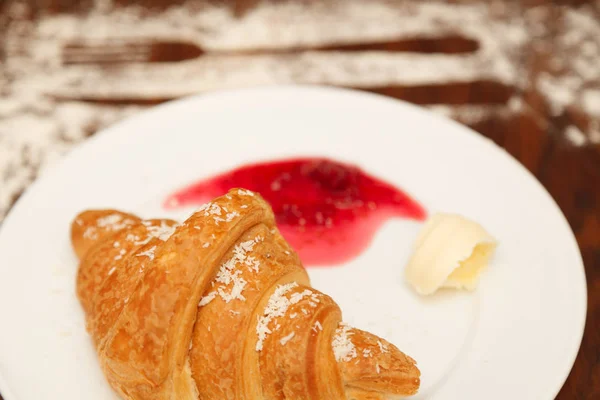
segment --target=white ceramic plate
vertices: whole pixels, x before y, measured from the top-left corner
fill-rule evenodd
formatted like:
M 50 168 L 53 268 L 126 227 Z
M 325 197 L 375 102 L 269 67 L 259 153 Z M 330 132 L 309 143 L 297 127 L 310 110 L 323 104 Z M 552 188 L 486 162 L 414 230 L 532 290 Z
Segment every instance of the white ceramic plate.
M 483 224 L 499 241 L 498 253 L 475 293 L 444 291 L 430 298 L 419 297 L 403 282 L 403 268 L 420 224 L 402 219 L 390 220 L 378 233 L 370 249 L 341 268 L 309 269 L 315 287 L 331 295 L 341 306 L 348 323 L 384 336 L 418 361 L 423 376 L 419 399 L 553 399 L 568 375 L 581 341 L 586 311 L 586 283 L 581 257 L 569 225 L 549 195 L 524 168 L 491 142 L 463 126 L 410 105 L 372 94 L 327 88 L 279 87 L 233 91 L 189 98 L 161 106 L 123 122 L 93 137 L 68 156 L 60 165 L 40 179 L 24 194 L 5 221 L 0 233 L 0 390 L 6 400 L 104 400 L 117 398 L 103 378 L 85 328 L 83 314 L 74 293 L 77 263 L 69 243 L 69 224 L 76 213 L 86 208 L 113 207 L 132 211 L 144 216 L 169 216 L 160 206 L 165 195 L 185 184 L 241 164 L 296 155 L 319 155 L 359 164 L 369 172 L 398 185 L 422 203 L 429 211 L 458 212 Z

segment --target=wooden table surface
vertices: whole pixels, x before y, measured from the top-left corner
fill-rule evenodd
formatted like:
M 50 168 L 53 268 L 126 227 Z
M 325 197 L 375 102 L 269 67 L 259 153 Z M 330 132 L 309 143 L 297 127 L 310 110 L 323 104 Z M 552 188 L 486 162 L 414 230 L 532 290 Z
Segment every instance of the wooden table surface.
M 436 78 L 405 80 L 388 77 L 379 79 L 374 67 L 355 78 L 329 76 L 322 80 L 301 73 L 286 75 L 282 82 L 319 83 L 355 87 L 414 102 L 447 114 L 466 124 L 504 148 L 532 172 L 547 189 L 560 206 L 576 235 L 585 263 L 589 295 L 587 324 L 579 355 L 558 399 L 600 399 L 600 107 L 598 94 L 600 89 L 600 35 L 593 34 L 598 24 L 580 32 L 568 19 L 589 16 L 592 21 L 600 21 L 600 2 L 588 1 L 533 1 L 485 2 L 486 15 L 492 15 L 495 21 L 519 21 L 521 36 L 518 47 L 505 49 L 504 53 L 490 53 L 491 60 L 481 59 L 482 74 L 467 77 L 440 72 L 440 82 Z M 8 67 L 0 71 L 0 92 L 10 99 L 17 92 L 18 82 L 27 82 L 27 75 L 11 71 L 9 60 L 17 70 L 20 56 L 36 59 L 35 54 L 24 49 L 26 33 L 16 33 L 16 22 L 33 30 L 42 18 L 63 13 L 82 19 L 92 1 L 58 0 L 23 2 L 5 0 L 0 11 L 0 34 L 10 38 L 0 56 Z M 79 92 L 54 94 L 50 109 L 81 104 L 89 112 L 94 107 L 115 113 L 122 107 L 135 110 L 188 93 L 169 90 L 136 96 L 135 88 L 117 93 L 94 94 L 87 89 L 104 85 L 103 79 L 115 78 L 115 66 L 101 66 L 111 74 L 89 73 L 86 77 L 87 88 Z M 465 39 L 464 32 L 455 35 L 445 32 L 446 39 L 405 38 L 396 43 L 396 51 L 411 51 L 405 54 L 440 54 L 449 55 L 473 52 L 470 41 Z M 362 57 L 361 46 L 374 40 L 358 37 L 351 40 L 356 48 L 330 45 L 329 51 L 337 57 L 344 52 Z M 304 51 L 291 49 L 278 57 L 279 69 L 296 63 L 305 67 L 310 54 L 294 58 L 294 54 Z M 0 148 L 9 133 L 7 121 L 18 122 L 16 112 L 3 114 L 0 102 Z M 71 142 L 76 143 L 106 124 L 119 116 L 80 128 L 84 133 L 72 134 Z M 234 16 L 242 22 L 251 15 L 258 2 L 237 3 Z M 514 74 L 506 79 L 502 72 L 485 74 L 485 69 L 500 71 L 493 57 L 505 56 Z M 165 12 L 166 1 L 135 1 L 139 4 L 151 5 L 149 16 Z M 29 180 L 33 179 L 42 163 L 29 160 L 17 165 L 30 171 Z M 476 3 L 472 1 L 447 1 L 443 6 L 459 11 Z M 96 1 L 94 7 L 109 12 L 125 2 Z M 588 53 L 592 68 L 585 69 L 577 57 L 582 52 Z M 23 188 L 14 190 L 13 202 Z M 405 65 L 405 59 L 398 59 L 399 68 Z M 228 82 L 222 86 L 236 86 L 236 82 Z M 580 14 L 571 15 L 573 9 Z

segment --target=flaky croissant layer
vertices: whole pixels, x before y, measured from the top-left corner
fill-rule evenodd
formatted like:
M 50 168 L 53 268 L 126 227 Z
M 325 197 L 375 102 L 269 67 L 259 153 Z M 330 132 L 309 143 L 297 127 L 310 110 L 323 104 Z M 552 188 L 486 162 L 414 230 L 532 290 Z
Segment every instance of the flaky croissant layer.
M 102 368 L 110 384 L 124 399 L 147 400 L 205 400 L 355 399 L 360 400 L 393 398 L 417 393 L 420 382 L 420 373 L 413 360 L 385 340 L 342 323 L 340 308 L 330 297 L 310 287 L 308 276 L 297 255 L 277 230 L 271 208 L 258 194 L 242 189 L 233 190 L 203 206 L 182 224 L 169 220 L 143 220 L 133 215 L 113 210 L 95 210 L 82 212 L 72 223 L 72 243 L 80 262 L 77 279 L 77 293 L 86 316 L 87 326 L 97 351 Z

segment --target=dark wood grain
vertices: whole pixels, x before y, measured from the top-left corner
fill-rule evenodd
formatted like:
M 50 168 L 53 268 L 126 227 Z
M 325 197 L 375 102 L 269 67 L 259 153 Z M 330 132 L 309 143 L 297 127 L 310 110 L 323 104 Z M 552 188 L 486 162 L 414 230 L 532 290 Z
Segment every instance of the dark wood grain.
M 536 176 L 556 201 L 568 220 L 575 234 L 583 256 L 588 281 L 588 315 L 584 338 L 573 369 L 557 398 L 561 400 L 583 399 L 588 400 L 600 399 L 600 145 L 574 146 L 565 140 L 564 131 L 567 126 L 573 125 L 585 130 L 590 125 L 590 117 L 577 108 L 571 107 L 559 115 L 552 115 L 549 106 L 533 85 L 519 89 L 527 107 L 504 116 L 492 117 L 474 122 L 463 121 L 476 131 L 492 140 L 511 154 Z M 418 86 L 360 88 L 397 98 L 404 99 L 420 104 L 504 104 L 519 90 L 496 82 L 478 81 L 476 82 Z M 532 80 L 539 74 L 549 69 L 548 54 L 553 54 L 555 42 L 552 32 L 558 31 L 558 26 L 544 39 L 549 46 L 541 53 L 533 44 L 523 53 L 521 71 Z M 466 49 L 470 43 L 457 39 L 432 43 L 428 41 L 413 41 L 405 45 L 410 51 L 433 52 L 457 52 Z M 72 0 L 49 0 L 45 2 L 36 2 L 38 12 L 41 7 L 57 11 L 81 10 L 83 2 Z M 235 13 L 243 14 L 255 1 L 233 2 Z M 592 1 L 554 1 L 557 7 L 599 3 Z M 542 0 L 521 1 L 522 8 L 550 2 Z M 548 24 L 560 24 L 559 19 L 549 18 Z M 157 99 L 146 102 L 152 104 L 168 99 Z M 360 50 L 364 45 L 358 44 L 351 50 Z M 157 7 L 170 3 L 155 1 Z

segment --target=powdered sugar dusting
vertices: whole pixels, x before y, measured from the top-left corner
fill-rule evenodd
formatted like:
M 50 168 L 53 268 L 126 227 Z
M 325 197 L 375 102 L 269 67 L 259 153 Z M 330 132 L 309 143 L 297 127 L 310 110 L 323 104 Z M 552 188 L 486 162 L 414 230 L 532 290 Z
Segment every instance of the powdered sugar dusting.
M 199 303 L 199 306 L 204 306 L 208 304 L 217 296 L 217 292 L 213 291 L 206 295 L 207 296 L 202 297 Z
M 290 334 L 280 339 L 280 343 L 282 346 L 286 344 L 295 336 L 295 332 L 291 332 Z
M 596 89 L 588 89 L 583 92 L 582 97 L 582 106 L 586 113 L 592 116 L 600 119 L 600 87 Z M 599 53 L 600 53 L 600 48 L 598 49 Z
M 105 227 L 109 226 L 114 225 L 122 220 L 123 218 L 121 215 L 117 214 L 113 214 L 98 219 L 97 222 L 97 226 L 101 227 Z
M 155 255 L 156 245 L 144 251 L 137 254 L 138 257 L 144 256 L 148 257 L 151 261 L 154 260 Z
M 240 214 L 234 211 L 235 212 L 233 212 L 226 214 L 226 218 L 225 221 L 228 222 L 232 221 L 232 220 L 240 215 Z
M 332 343 L 332 345 L 336 361 L 340 362 L 341 361 L 347 362 L 352 359 L 357 357 L 357 352 L 355 347 L 351 340 L 352 332 L 350 332 L 351 327 L 341 322 L 336 330 Z
M 122 259 L 125 254 L 126 254 L 126 250 L 125 249 L 121 249 L 119 252 L 119 254 L 114 257 L 114 260 L 118 260 Z
M 259 317 L 256 329 L 258 338 L 256 346 L 256 351 L 262 351 L 264 341 L 270 333 L 279 329 L 281 325 L 275 321 L 277 318 L 285 316 L 287 311 L 291 305 L 296 304 L 306 296 L 319 297 L 313 290 L 306 289 L 301 292 L 294 292 L 289 298 L 285 295 L 299 285 L 295 282 L 284 285 L 279 285 L 269 299 L 263 314 Z M 275 322 L 275 326 L 270 326 L 272 322 Z
M 160 221 L 160 225 L 156 226 L 146 222 L 144 224 L 146 227 L 150 236 L 160 239 L 162 241 L 166 241 L 172 236 L 176 229 L 177 225 L 170 226 L 164 221 Z
M 320 322 L 318 321 L 317 320 L 312 328 L 312 330 L 316 332 L 324 330 Z
M 83 237 L 91 240 L 95 240 L 99 238 L 98 237 L 97 228 L 93 226 L 89 226 L 91 227 L 87 227 L 83 234 Z
M 212 205 L 212 202 L 210 202 L 200 205 L 196 211 L 198 213 L 205 211 Z
M 212 216 L 214 221 L 218 226 L 220 222 L 230 222 L 240 215 L 238 212 L 228 212 L 226 207 L 222 207 L 212 201 L 201 206 L 196 212 L 203 212 L 203 216 Z
M 253 197 L 254 195 L 255 194 L 251 191 L 244 189 L 239 189 L 238 192 L 239 195 L 244 196 L 249 196 Z
M 290 300 L 291 304 L 295 304 L 301 300 L 303 298 L 307 296 L 310 296 L 312 301 L 309 301 L 309 304 L 314 307 L 316 307 L 316 303 L 320 302 L 320 301 L 317 294 L 311 290 L 310 289 L 306 289 L 302 292 L 297 292 L 293 294 L 290 298 Z
M 130 219 L 124 219 L 122 215 L 118 214 L 111 214 L 97 219 L 94 225 L 87 227 L 83 234 L 84 238 L 92 240 L 97 240 L 99 236 L 98 235 L 98 228 L 105 229 L 111 231 L 115 231 L 123 229 L 128 226 L 136 222 Z
M 578 147 L 585 145 L 587 141 L 586 135 L 579 129 L 575 126 L 571 125 L 566 128 L 565 133 L 566 138 L 573 146 Z
M 284 295 L 299 285 L 295 282 L 283 285 L 279 285 L 269 299 L 262 316 L 260 316 L 257 325 L 256 330 L 258 338 L 256 345 L 256 351 L 261 351 L 263 347 L 263 343 L 268 334 L 272 333 L 269 327 L 269 325 L 273 319 L 284 315 L 291 304 L 290 300 Z
M 381 352 L 383 353 L 387 353 L 388 352 L 388 348 L 384 344 L 383 345 L 379 339 L 377 342 L 377 343 Z
M 111 231 L 115 231 L 120 230 L 136 222 L 130 219 L 124 219 L 122 215 L 116 214 L 113 214 L 97 219 L 96 225 L 101 228 L 105 228 Z
M 245 302 L 245 298 L 242 293 L 247 283 L 247 281 L 241 277 L 241 271 L 236 271 L 232 272 L 232 270 L 227 268 L 231 265 L 223 265 L 217 276 L 216 281 L 222 283 L 222 286 L 218 288 L 218 293 L 223 300 L 228 303 L 236 298 Z M 228 291 L 225 286 L 232 284 Z
M 131 233 L 128 233 L 125 239 L 126 240 L 130 242 L 135 242 L 140 240 L 140 237 Z
M 258 273 L 260 262 L 253 256 L 249 255 L 256 243 L 263 240 L 259 235 L 254 239 L 239 243 L 234 248 L 232 257 L 221 265 L 214 281 L 221 284 L 216 290 L 216 292 L 212 292 L 201 300 L 200 305 L 206 305 L 215 298 L 217 294 L 227 303 L 235 299 L 244 300 L 243 291 L 248 282 L 241 276 L 243 272 L 238 268 L 244 266 Z M 209 247 L 205 245 L 202 247 Z
M 258 236 L 253 240 L 246 241 L 237 245 L 234 249 L 234 260 L 254 271 L 257 272 L 259 271 L 260 262 L 253 256 L 247 254 L 252 251 L 256 243 L 262 242 L 263 238 Z

